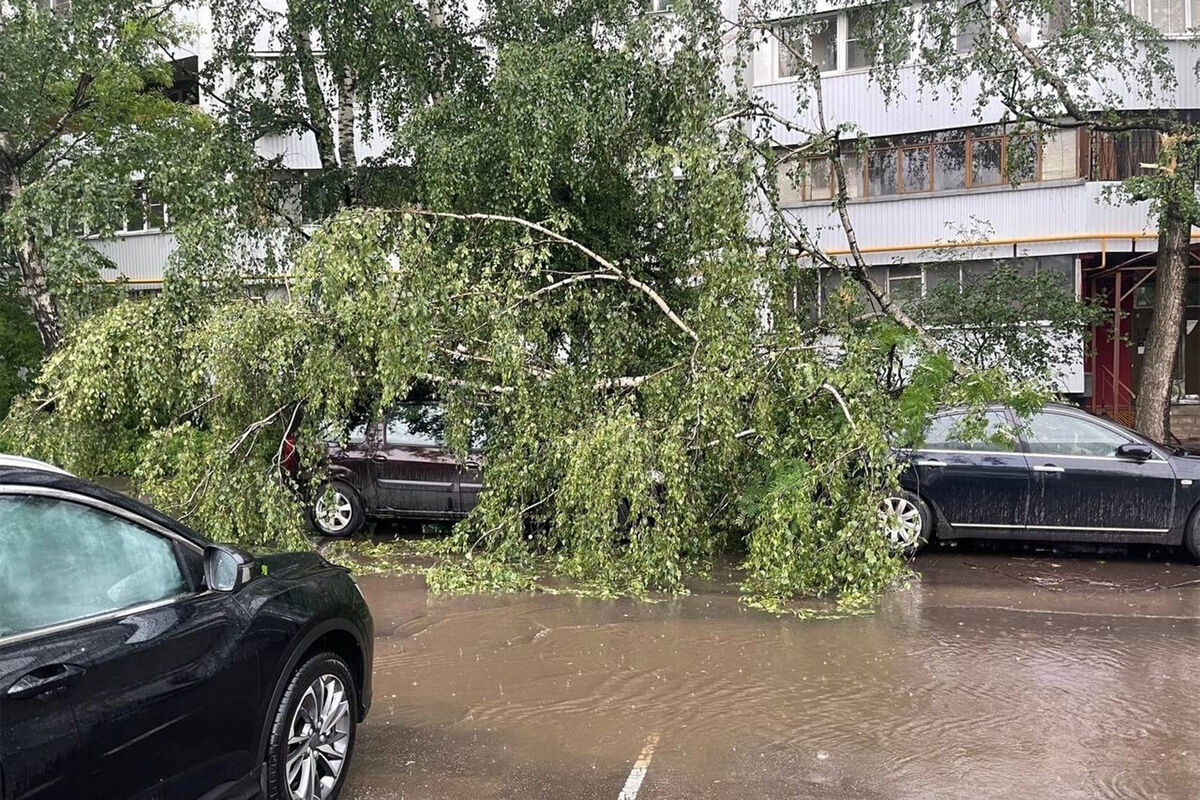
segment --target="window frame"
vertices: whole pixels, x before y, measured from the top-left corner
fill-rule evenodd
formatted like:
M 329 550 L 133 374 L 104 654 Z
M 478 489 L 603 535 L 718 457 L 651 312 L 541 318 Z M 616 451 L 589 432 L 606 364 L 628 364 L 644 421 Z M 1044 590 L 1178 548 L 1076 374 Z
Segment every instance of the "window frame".
M 771 25 L 769 51 L 771 66 L 769 83 L 793 82 L 799 79 L 798 73 L 784 74 L 781 65 L 785 47 L 783 31 L 789 27 L 808 28 L 806 32 L 811 49 L 812 34 L 816 24 L 823 20 L 831 23 L 833 37 L 832 48 L 834 65 L 832 69 L 818 71 L 821 76 L 839 75 L 845 72 L 843 60 L 844 44 L 843 30 L 845 11 L 831 11 L 781 20 Z
M 177 603 L 183 600 L 212 594 L 213 590 L 198 584 L 195 571 L 183 555 L 189 551 L 202 560 L 204 548 L 183 535 L 134 512 L 87 495 L 54 488 L 14 484 L 0 484 L 0 497 L 44 497 L 83 506 L 108 514 L 165 539 L 170 543 L 177 564 L 188 588 L 185 592 L 171 597 L 91 615 L 5 636 L 0 636 L 0 647 L 114 620 Z
M 899 284 L 907 281 L 908 285 L 915 283 L 917 286 L 915 301 L 920 302 L 926 295 L 925 271 L 922 265 L 915 274 L 907 275 L 899 275 L 893 276 L 891 273 L 891 267 L 889 266 L 888 274 L 886 280 L 886 295 L 891 300 L 902 306 L 903 301 L 896 300 L 893 295 L 893 283 Z
M 836 180 L 831 159 L 824 155 L 803 159 L 801 168 L 800 195 L 803 202 L 831 201 L 836 195 L 835 188 Z M 821 196 L 814 193 L 814 187 L 812 179 L 814 169 L 825 169 L 827 187 L 825 196 Z
M 1154 0 L 1125 0 L 1123 5 L 1127 13 L 1157 30 L 1164 38 L 1173 39 L 1191 39 L 1196 37 L 1195 27 L 1200 26 L 1200 20 L 1195 19 L 1194 8 L 1194 0 L 1181 0 L 1183 12 L 1184 27 L 1182 31 L 1174 31 L 1168 32 L 1154 22 L 1152 11 Z M 1145 11 L 1144 15 L 1138 12 L 1140 10 Z
M 925 137 L 927 141 L 896 142 L 897 137 L 879 137 L 870 140 L 862 147 L 860 193 L 852 195 L 851 199 L 870 198 L 896 198 L 918 195 L 935 195 L 1001 188 L 1012 182 L 1007 161 L 1010 143 L 1014 138 L 1034 140 L 1037 146 L 1036 159 L 1030 163 L 1034 174 L 1019 183 L 1023 186 L 1046 183 L 1079 181 L 1085 177 L 1077 173 L 1075 177 L 1044 179 L 1045 149 L 1048 142 L 1047 134 L 1055 131 L 1039 130 L 1024 132 L 983 132 L 993 126 L 979 126 L 975 128 L 948 129 L 911 134 L 906 137 Z M 962 143 L 965 158 L 962 170 L 964 186 L 940 189 L 936 187 L 939 161 L 937 151 L 940 146 Z M 999 181 L 982 183 L 978 181 L 973 163 L 975 148 L 978 144 L 998 142 L 1000 149 L 1000 177 Z M 871 190 L 872 175 L 871 166 L 872 155 L 888 152 L 895 153 L 893 176 L 896 192 L 874 194 Z M 923 187 L 908 187 L 905 181 L 905 154 L 923 150 L 928 159 L 928 179 Z M 957 134 L 952 137 L 938 138 L 949 133 Z M 815 200 L 805 195 L 804 202 Z M 1080 172 L 1077 160 L 1075 172 Z M 843 159 L 848 154 L 843 150 Z

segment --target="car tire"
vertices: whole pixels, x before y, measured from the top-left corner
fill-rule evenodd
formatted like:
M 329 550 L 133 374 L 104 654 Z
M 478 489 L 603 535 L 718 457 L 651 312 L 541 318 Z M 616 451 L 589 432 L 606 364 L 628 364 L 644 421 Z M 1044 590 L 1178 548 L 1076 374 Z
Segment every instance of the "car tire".
M 345 661 L 333 653 L 324 652 L 313 656 L 297 669 L 282 696 L 272 719 L 267 758 L 267 800 L 336 800 L 346 777 L 353 752 L 357 723 L 358 698 L 356 685 Z
M 360 497 L 352 487 L 341 481 L 332 481 L 321 486 L 314 496 L 311 512 L 312 523 L 318 532 L 329 537 L 349 537 L 359 530 L 365 522 L 366 514 Z M 326 507 L 327 497 L 332 492 L 332 508 Z
M 1195 561 L 1200 562 L 1200 505 L 1198 505 L 1191 514 L 1184 533 L 1183 542 L 1188 552 Z
M 880 505 L 879 516 L 883 533 L 896 551 L 908 555 L 915 553 L 930 541 L 933 530 L 933 516 L 931 507 L 918 495 L 903 488 L 888 495 Z

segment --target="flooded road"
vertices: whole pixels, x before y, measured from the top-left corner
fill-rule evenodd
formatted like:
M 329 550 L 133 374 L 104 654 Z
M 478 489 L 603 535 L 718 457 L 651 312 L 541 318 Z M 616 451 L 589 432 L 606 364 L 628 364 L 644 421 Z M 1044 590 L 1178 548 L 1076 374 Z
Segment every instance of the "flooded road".
M 360 579 L 376 618 L 375 706 L 360 735 L 344 798 L 644 798 L 973 798 L 1200 798 L 1200 568 L 1171 558 L 1081 557 L 941 550 L 917 558 L 919 581 L 886 597 L 875 616 L 826 621 L 781 618 L 742 607 L 734 591 L 716 588 L 661 603 L 540 595 L 428 598 L 420 578 L 371 576 Z

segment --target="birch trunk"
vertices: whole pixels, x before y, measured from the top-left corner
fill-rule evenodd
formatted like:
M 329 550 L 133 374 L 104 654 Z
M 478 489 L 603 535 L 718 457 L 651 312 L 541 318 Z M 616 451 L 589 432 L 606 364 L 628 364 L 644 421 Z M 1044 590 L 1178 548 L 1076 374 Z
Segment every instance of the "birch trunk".
M 46 264 L 31 231 L 23 230 L 13 250 L 20 270 L 23 290 L 28 300 L 46 354 L 52 353 L 62 341 L 62 325 L 60 311 L 49 287 Z M 7 213 L 21 192 L 21 184 L 18 176 L 12 174 L 3 183 L 4 193 L 0 201 L 0 208 Z
M 1137 391 L 1136 406 L 1136 423 L 1138 431 L 1152 440 L 1162 442 L 1166 440 L 1169 429 L 1170 398 L 1177 352 L 1182 330 L 1189 269 L 1190 221 L 1174 207 L 1169 205 L 1164 208 L 1160 220 L 1156 294 Z
M 312 25 L 295 12 L 295 0 L 288 10 L 289 29 L 293 42 L 309 123 L 315 137 L 319 157 L 323 171 L 333 171 L 339 167 L 335 150 L 331 115 L 320 82 L 311 42 Z

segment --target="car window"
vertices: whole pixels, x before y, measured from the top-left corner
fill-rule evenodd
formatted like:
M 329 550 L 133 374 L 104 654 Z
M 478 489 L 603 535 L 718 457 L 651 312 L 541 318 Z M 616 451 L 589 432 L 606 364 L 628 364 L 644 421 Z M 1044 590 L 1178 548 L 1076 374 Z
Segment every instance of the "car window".
M 964 413 L 947 413 L 935 416 L 926 432 L 924 448 L 929 449 L 956 450 L 987 452 L 1016 452 L 1016 439 L 1006 416 L 1001 411 L 987 411 L 985 415 L 985 427 L 980 440 L 964 441 L 959 428 L 963 421 Z
M 1030 450 L 1034 453 L 1107 457 L 1115 455 L 1116 447 L 1131 442 L 1129 438 L 1104 426 L 1076 416 L 1048 412 L 1035 415 L 1029 423 Z
M 343 442 L 350 444 L 362 444 L 366 442 L 368 437 L 368 424 L 364 422 L 347 428 L 344 424 L 326 423 L 321 428 L 320 433 L 322 440 L 331 444 L 337 444 Z
M 102 510 L 55 498 L 0 495 L 0 636 L 8 636 L 184 594 L 190 590 L 170 540 Z
M 414 407 L 398 409 L 389 417 L 384 438 L 387 444 L 397 445 L 436 447 L 441 446 L 442 419 L 440 413 L 433 412 Z

